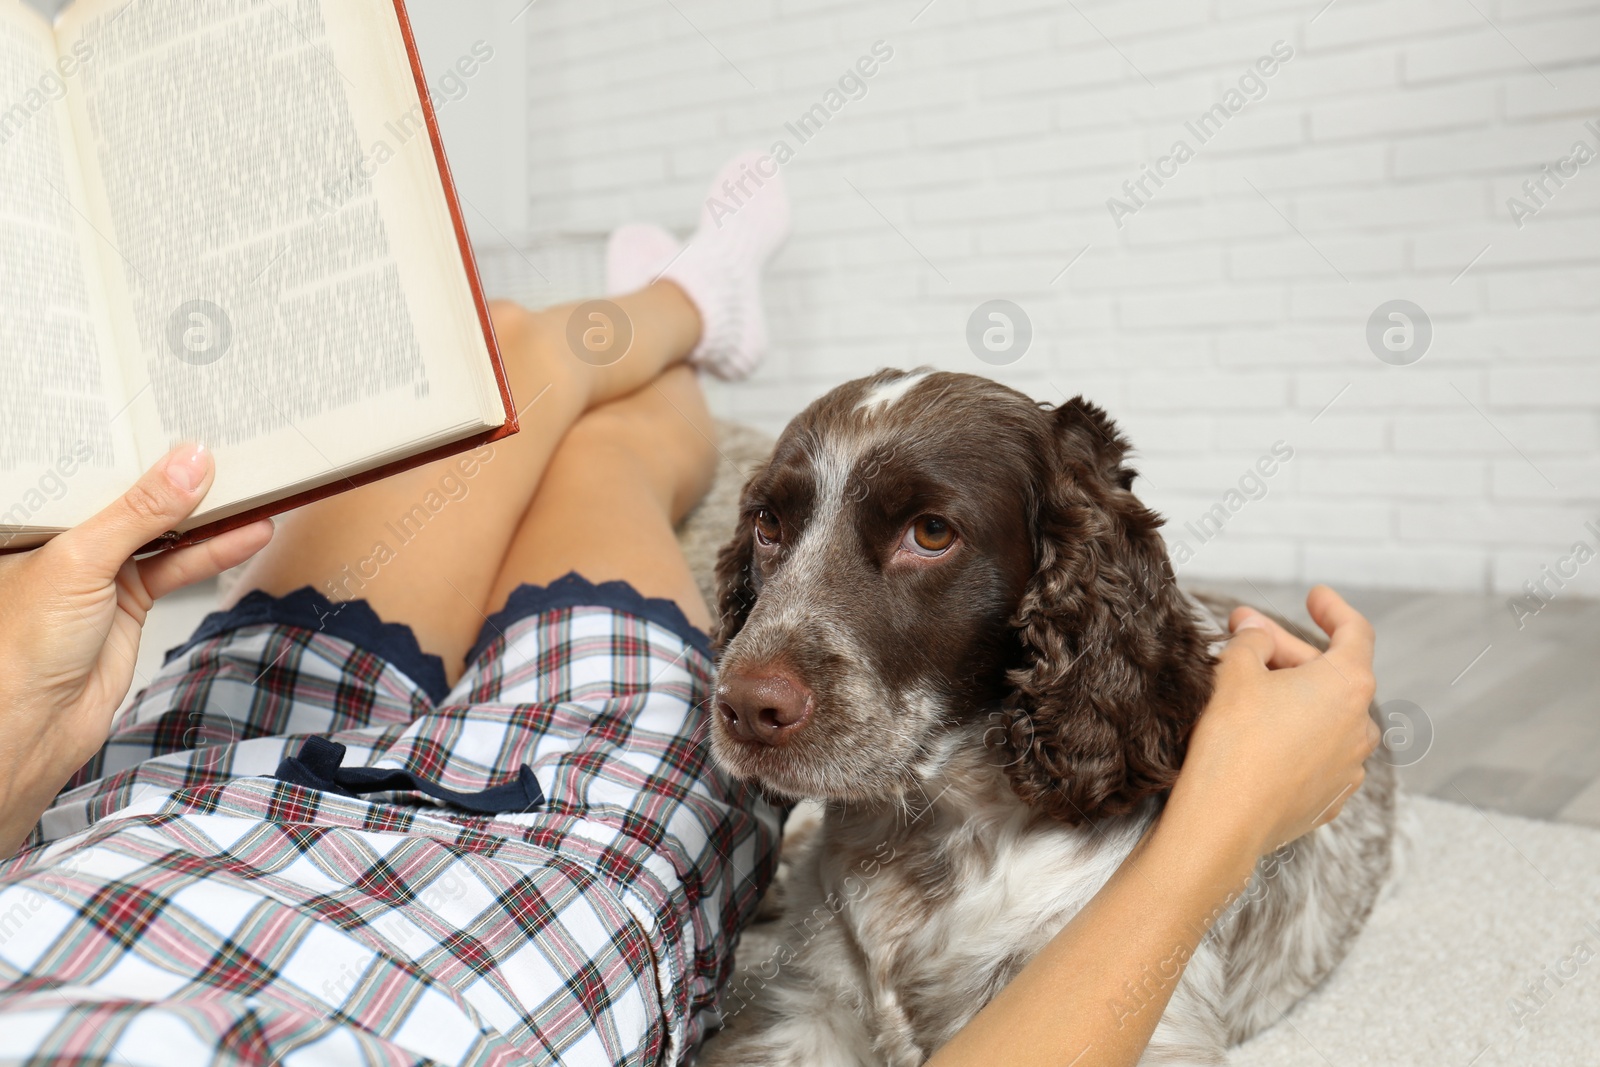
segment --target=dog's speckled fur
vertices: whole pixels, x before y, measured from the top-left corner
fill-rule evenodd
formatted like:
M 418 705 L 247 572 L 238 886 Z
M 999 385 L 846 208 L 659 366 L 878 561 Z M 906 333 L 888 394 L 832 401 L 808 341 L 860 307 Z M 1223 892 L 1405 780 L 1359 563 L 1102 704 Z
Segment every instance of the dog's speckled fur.
M 1201 604 L 1176 590 L 1153 516 L 1133 497 L 1125 443 L 1101 411 L 1079 400 L 1049 410 L 992 381 L 965 375 L 887 372 L 837 388 L 795 419 L 744 491 L 739 531 L 718 560 L 721 672 L 782 667 L 815 694 L 807 726 L 780 747 L 742 741 L 716 719 L 714 746 L 724 765 L 782 795 L 823 799 L 825 823 L 787 885 L 788 942 L 727 992 L 727 1028 L 702 1054 L 702 1065 L 915 1065 L 950 1038 L 1108 880 L 1155 814 L 1180 765 L 1188 732 L 1210 693 L 1214 647 L 1229 605 Z M 1393 770 L 1379 758 L 1339 819 L 1263 861 L 1251 885 L 1192 956 L 1143 1063 L 1222 1064 L 1226 1046 L 1271 1023 L 1327 974 L 1350 947 L 1389 871 L 1394 818 Z M 894 555 L 902 529 L 927 512 L 946 517 L 959 532 L 956 550 L 932 567 Z M 760 547 L 749 530 L 755 511 L 766 508 L 783 524 L 778 546 Z M 1142 974 L 1130 974 L 1122 1010 L 1140 1011 Z

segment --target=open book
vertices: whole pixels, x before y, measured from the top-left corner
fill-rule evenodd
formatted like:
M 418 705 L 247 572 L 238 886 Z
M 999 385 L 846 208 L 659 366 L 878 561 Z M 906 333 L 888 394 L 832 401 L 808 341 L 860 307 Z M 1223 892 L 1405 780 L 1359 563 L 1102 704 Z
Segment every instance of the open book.
M 218 476 L 204 503 L 170 543 L 184 543 L 420 462 L 516 432 L 516 417 L 401 0 L 75 0 L 51 23 L 17 0 L 0 0 L 0 549 L 35 546 L 107 505 L 176 442 L 198 439 L 215 452 Z

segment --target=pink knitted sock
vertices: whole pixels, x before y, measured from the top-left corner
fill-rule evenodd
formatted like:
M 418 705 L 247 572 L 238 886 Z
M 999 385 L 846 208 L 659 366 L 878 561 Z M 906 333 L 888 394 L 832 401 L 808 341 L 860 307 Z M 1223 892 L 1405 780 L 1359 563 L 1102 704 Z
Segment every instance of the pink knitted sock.
M 606 293 L 610 296 L 622 295 L 640 290 L 655 281 L 672 260 L 679 254 L 683 246 L 670 232 L 657 225 L 645 223 L 630 223 L 619 227 L 610 234 L 606 251 Z
M 761 295 L 761 271 L 789 233 L 790 213 L 787 193 L 775 162 L 763 153 L 749 152 L 733 158 L 715 177 L 698 228 L 681 255 L 668 266 L 663 276 L 681 287 L 698 309 L 702 320 L 702 337 L 689 360 L 724 380 L 746 377 L 762 359 L 767 349 L 767 333 Z

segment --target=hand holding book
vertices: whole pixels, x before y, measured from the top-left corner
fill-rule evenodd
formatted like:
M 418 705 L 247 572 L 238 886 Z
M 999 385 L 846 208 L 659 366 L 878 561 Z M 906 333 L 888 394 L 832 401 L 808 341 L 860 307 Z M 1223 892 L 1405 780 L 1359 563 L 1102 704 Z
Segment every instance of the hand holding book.
M 516 430 L 515 416 L 401 2 L 397 0 L 302 0 L 292 5 L 226 0 L 171 4 L 76 0 L 52 26 L 14 0 L 0 0 L 0 100 L 21 102 L 0 114 L 0 178 L 17 206 L 0 214 L 0 546 L 35 545 L 95 512 L 177 440 L 199 440 L 217 453 L 220 473 L 200 509 L 178 527 L 200 536 Z
M 264 520 L 238 527 L 202 543 L 134 562 L 129 557 L 142 545 L 184 521 L 210 490 L 215 473 L 209 451 L 188 443 L 168 454 L 129 490 L 96 515 L 35 551 L 0 557 L 0 601 L 12 608 L 0 620 L 0 860 L 12 853 L 65 783 L 106 741 L 113 714 L 131 687 L 141 628 L 154 600 L 243 562 L 269 542 L 273 525 Z

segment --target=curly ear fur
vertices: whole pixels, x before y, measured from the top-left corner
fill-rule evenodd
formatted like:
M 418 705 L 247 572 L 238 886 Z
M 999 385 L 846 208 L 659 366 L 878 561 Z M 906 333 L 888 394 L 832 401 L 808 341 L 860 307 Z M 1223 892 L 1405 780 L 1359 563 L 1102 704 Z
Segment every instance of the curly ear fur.
M 742 491 L 737 526 L 731 539 L 719 550 L 714 573 L 717 587 L 717 627 L 712 637 L 714 648 L 720 653 L 744 625 L 758 595 L 753 570 L 755 550 L 752 525 L 748 511 L 750 486 L 761 473 L 759 469 L 752 473 Z
M 1070 824 L 1129 812 L 1144 799 L 1171 788 L 1180 768 L 1188 734 L 1210 696 L 1214 663 L 1185 599 L 1178 592 L 1159 528 L 1163 521 L 1129 492 L 1135 473 L 1125 465 L 1129 445 L 1102 410 L 1078 397 L 1053 411 L 1054 451 L 1046 453 L 1034 520 L 1037 566 L 1013 620 L 1025 653 L 1025 665 L 1007 674 L 1011 689 L 1003 708 L 1013 787 L 1023 800 Z

